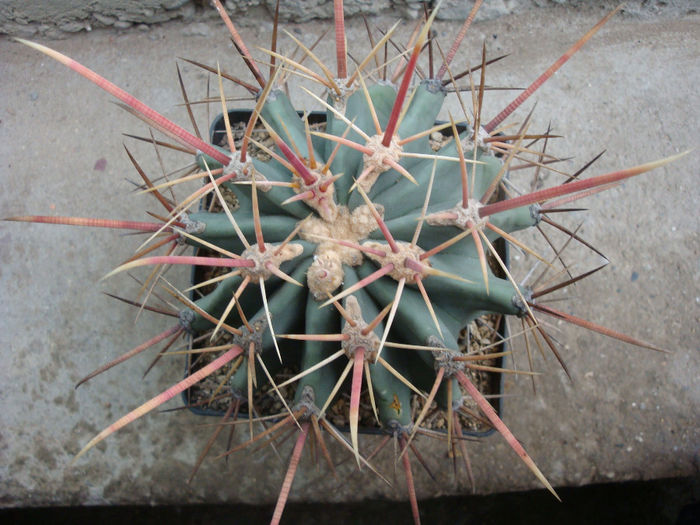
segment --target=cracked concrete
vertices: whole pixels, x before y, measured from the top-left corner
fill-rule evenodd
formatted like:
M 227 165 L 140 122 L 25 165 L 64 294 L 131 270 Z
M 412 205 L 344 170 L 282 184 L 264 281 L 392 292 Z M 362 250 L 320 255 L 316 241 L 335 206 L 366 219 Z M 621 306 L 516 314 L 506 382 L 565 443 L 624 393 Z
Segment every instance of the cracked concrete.
M 207 460 L 191 487 L 183 483 L 211 429 L 188 412 L 149 415 L 107 439 L 71 468 L 70 459 L 94 433 L 182 377 L 182 363 L 173 360 L 141 379 L 150 356 L 144 356 L 113 369 L 75 391 L 72 385 L 89 371 L 166 327 L 168 322 L 145 313 L 135 324 L 133 310 L 100 294 L 104 290 L 132 296 L 138 287 L 124 275 L 101 283 L 100 278 L 132 253 L 136 240 L 113 232 L 4 222 L 0 226 L 1 351 L 0 504 L 6 506 L 91 504 L 231 502 L 268 503 L 276 498 L 286 466 L 270 453 L 239 455 L 229 463 Z M 608 256 L 612 264 L 571 291 L 573 300 L 558 305 L 580 316 L 669 348 L 671 355 L 643 350 L 555 322 L 554 330 L 574 379 L 570 383 L 553 360 L 535 356 L 535 367 L 542 372 L 534 396 L 529 380 L 506 378 L 505 420 L 555 487 L 697 474 L 700 442 L 700 358 L 697 333 L 700 304 L 698 149 L 677 162 L 589 200 L 581 233 Z M 566 135 L 550 151 L 576 157 L 565 166 L 570 172 L 604 149 L 608 151 L 589 173 L 596 175 L 698 147 L 700 107 L 696 88 L 700 78 L 698 16 L 641 20 L 623 15 L 615 18 L 517 113 L 521 120 L 537 100 L 534 127 Z M 145 135 L 145 126 L 111 104 L 109 97 L 61 65 L 8 39 L 0 39 L 0 181 L 0 215 L 37 214 L 139 218 L 152 203 L 131 193 L 134 171 L 122 149 L 122 131 Z M 188 128 L 173 65 L 174 56 L 188 56 L 245 74 L 220 23 L 211 22 L 194 31 L 179 23 L 128 32 L 96 31 L 49 44 L 91 67 Z M 484 38 L 491 56 L 509 52 L 513 55 L 489 70 L 488 84 L 525 86 L 601 17 L 597 9 L 573 11 L 557 7 L 475 24 L 458 65 L 477 64 Z M 402 481 L 394 489 L 354 472 L 350 461 L 340 467 L 343 490 L 333 479 L 304 462 L 291 494 L 295 501 L 346 501 L 370 498 L 406 498 Z M 497 435 L 469 445 L 478 493 L 490 493 L 538 487 L 537 481 Z M 443 444 L 419 442 L 439 482 L 434 484 L 424 472 L 415 472 L 419 498 L 470 491 L 465 479 L 453 480 Z M 240 31 L 251 47 L 267 45 L 271 24 L 260 21 Z M 160 171 L 147 146 L 128 140 L 128 147 L 151 173 Z M 349 20 L 349 49 L 368 49 L 361 20 Z M 204 92 L 205 77 L 189 65 L 182 65 L 191 94 Z M 485 102 L 491 116 L 513 98 L 510 92 L 490 91 Z M 443 21 L 435 27 L 441 42 L 447 42 L 458 26 Z M 321 32 L 317 24 L 291 26 L 307 40 Z M 514 272 L 521 279 L 533 262 L 516 254 Z M 393 470 L 388 454 L 377 462 L 384 473 Z M 171 272 L 168 279 L 185 284 L 186 272 Z M 296 91 L 291 94 L 301 107 L 314 107 Z M 320 51 L 329 64 L 334 51 L 330 43 Z M 393 20 L 380 17 L 372 21 L 387 28 Z M 205 129 L 206 114 L 198 108 L 199 127 Z M 519 367 L 526 366 L 522 347 L 517 356 Z M 413 23 L 401 27 L 404 40 Z

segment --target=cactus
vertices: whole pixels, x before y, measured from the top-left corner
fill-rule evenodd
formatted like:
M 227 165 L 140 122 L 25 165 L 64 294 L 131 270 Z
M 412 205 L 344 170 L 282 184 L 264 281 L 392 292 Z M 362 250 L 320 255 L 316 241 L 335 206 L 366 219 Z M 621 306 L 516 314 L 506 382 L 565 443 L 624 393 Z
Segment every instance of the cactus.
M 196 174 L 156 185 L 127 151 L 145 186 L 167 212 L 155 222 L 36 216 L 13 217 L 8 220 L 115 228 L 151 233 L 134 257 L 108 275 L 142 266 L 153 266 L 148 285 L 159 282 L 163 267 L 181 264 L 215 269 L 210 278 L 194 287 L 208 290 L 195 299 L 176 289 L 169 290 L 184 306 L 172 327 L 87 375 L 79 384 L 162 342 L 161 357 L 180 337 L 207 335 L 198 352 L 212 357 L 191 369 L 186 378 L 110 425 L 85 445 L 76 459 L 106 437 L 217 371 L 224 372 L 225 382 L 218 386 L 227 407 L 224 423 L 248 411 L 251 438 L 227 453 L 264 440 L 274 442 L 284 428 L 299 428 L 272 522 L 280 520 L 303 449 L 310 433 L 333 470 L 323 434 L 341 443 L 360 465 L 375 470 L 361 451 L 358 433 L 360 396 L 365 383 L 376 421 L 387 436 L 397 439 L 415 521 L 420 521 L 408 451 L 433 403 L 446 413 L 448 450 L 468 458 L 462 437 L 460 406 L 470 398 L 544 486 L 557 496 L 553 488 L 466 373 L 466 369 L 494 370 L 460 349 L 459 335 L 464 326 L 485 312 L 520 317 L 529 337 L 550 348 L 565 370 L 564 359 L 538 319 L 550 316 L 632 344 L 657 350 L 654 346 L 539 303 L 537 299 L 595 273 L 600 267 L 545 288 L 532 289 L 516 284 L 493 244 L 500 238 L 530 252 L 551 268 L 552 264 L 511 235 L 538 225 L 573 202 L 676 159 L 680 155 L 585 179 L 579 176 L 592 162 L 555 187 L 504 197 L 500 190 L 515 158 L 539 171 L 558 160 L 535 148 L 554 136 L 529 132 L 529 116 L 516 130 L 501 123 L 620 9 L 607 15 L 508 106 L 488 122 L 482 109 L 487 61 L 484 48 L 481 64 L 462 75 L 452 72 L 450 65 L 480 4 L 478 0 L 436 73 L 433 67 L 434 42 L 429 32 L 436 10 L 422 21 L 388 77 L 389 64 L 379 64 L 397 25 L 381 36 L 353 71 L 348 65 L 341 0 L 335 2 L 337 72 L 332 72 L 292 35 L 303 59 L 283 55 L 276 50 L 277 22 L 267 60 L 271 65 L 268 76 L 261 71 L 264 61 L 254 59 L 218 0 L 214 1 L 257 85 L 222 73 L 213 67 L 194 63 L 218 75 L 225 126 L 224 147 L 207 142 L 179 127 L 104 78 L 62 54 L 35 43 L 21 41 L 63 63 L 118 98 L 129 111 L 179 144 L 197 163 Z M 258 99 L 241 139 L 233 139 L 222 85 L 224 75 Z M 325 114 L 322 126 L 312 125 L 308 114 L 300 115 L 283 89 L 298 74 L 320 83 L 323 91 L 311 94 Z M 475 111 L 458 122 L 436 123 L 443 101 L 459 76 L 470 78 Z M 254 435 L 255 391 L 261 389 L 278 398 L 285 410 L 274 424 Z M 327 420 L 327 410 L 349 378 L 349 441 Z M 198 177 L 204 182 L 201 188 L 178 202 L 166 196 L 164 189 Z M 416 82 L 417 61 L 428 47 L 430 58 L 427 72 Z M 172 255 L 182 242 L 201 250 L 194 255 Z M 298 371 L 282 384 L 274 378 L 282 367 Z M 437 150 L 429 140 L 436 132 L 448 138 Z M 412 413 L 412 396 L 422 396 L 424 408 Z M 284 397 L 281 388 L 294 385 L 294 397 Z M 502 276 L 495 274 L 488 258 L 494 258 Z M 222 430 L 217 429 L 197 464 Z M 267 161 L 253 156 L 253 148 L 267 156 Z M 571 239 L 584 242 L 576 233 L 566 230 Z M 274 146 L 260 141 L 264 134 Z

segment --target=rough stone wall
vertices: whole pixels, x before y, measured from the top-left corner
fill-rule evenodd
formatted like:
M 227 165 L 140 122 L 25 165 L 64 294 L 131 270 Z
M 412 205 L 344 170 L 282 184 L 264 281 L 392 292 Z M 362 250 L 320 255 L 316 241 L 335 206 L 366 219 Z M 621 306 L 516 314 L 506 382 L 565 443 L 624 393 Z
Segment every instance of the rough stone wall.
M 64 34 L 109 27 L 120 30 L 177 20 L 188 22 L 201 22 L 218 17 L 215 10 L 209 6 L 208 0 L 53 0 L 49 2 L 42 0 L 3 0 L 0 4 L 0 33 L 16 36 L 42 36 L 59 39 Z M 486 0 L 479 12 L 478 19 L 484 20 L 532 8 L 564 4 L 573 8 L 594 7 L 615 7 L 619 0 Z M 424 0 L 344 0 L 346 15 L 392 13 L 398 16 L 415 18 L 422 12 Z M 698 0 L 631 0 L 626 3 L 625 12 L 634 16 L 648 17 L 655 16 L 677 17 L 700 11 Z M 332 2 L 328 0 L 281 0 L 280 15 L 285 22 L 301 22 L 332 17 Z M 234 17 L 239 17 L 238 23 L 244 25 L 258 13 L 274 10 L 275 0 L 224 0 L 225 6 Z M 445 0 L 438 17 L 445 20 L 464 19 L 474 2 L 466 0 Z

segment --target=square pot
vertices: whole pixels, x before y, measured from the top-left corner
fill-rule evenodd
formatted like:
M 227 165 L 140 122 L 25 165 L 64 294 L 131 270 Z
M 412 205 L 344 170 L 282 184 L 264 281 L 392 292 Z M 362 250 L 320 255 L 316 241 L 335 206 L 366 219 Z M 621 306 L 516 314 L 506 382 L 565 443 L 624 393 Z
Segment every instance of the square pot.
M 463 349 L 469 340 L 472 347 L 489 345 L 501 340 L 500 344 L 489 349 L 489 353 L 507 352 L 507 328 L 504 315 L 489 314 L 478 318 L 463 329 L 459 344 Z M 492 397 L 490 401 L 498 414 L 502 417 L 503 407 L 503 374 L 465 369 L 465 372 L 487 398 Z M 225 403 L 201 404 L 211 396 L 212 389 L 200 384 L 196 384 L 182 394 L 185 405 L 193 412 L 199 415 L 223 417 L 225 413 Z M 213 121 L 209 131 L 211 144 L 224 147 L 227 143 L 223 114 L 219 114 Z M 242 133 L 252 113 L 250 110 L 230 110 L 227 115 L 236 140 L 236 132 Z M 473 419 L 470 424 L 462 424 L 463 436 L 484 437 L 493 433 L 494 429 L 481 420 Z M 200 283 L 210 278 L 211 268 L 196 266 L 192 272 L 192 284 Z M 509 247 L 503 238 L 495 240 L 494 245 L 505 264 L 509 264 Z M 310 126 L 325 124 L 326 112 L 311 112 L 308 117 Z M 327 417 L 333 417 L 335 407 L 337 413 L 346 412 L 336 405 L 343 403 L 342 396 L 343 388 L 327 412 Z M 186 375 L 197 368 L 197 354 L 188 354 L 186 364 Z M 438 410 L 438 415 L 433 418 L 433 429 L 442 432 L 446 432 L 446 424 L 441 426 L 439 414 L 443 412 Z M 506 276 L 494 260 L 489 260 L 492 272 L 500 278 Z M 372 434 L 382 432 L 375 422 L 375 427 L 360 427 L 360 432 Z M 487 363 L 491 366 L 503 367 L 505 360 L 501 356 Z M 256 140 L 263 142 L 267 136 L 272 150 L 273 144 L 267 133 L 262 130 Z M 440 132 L 444 141 L 451 138 L 451 130 Z M 201 206 L 208 209 L 211 203 L 211 194 L 206 201 Z M 239 411 L 238 418 L 247 418 L 247 411 Z M 348 430 L 347 423 L 335 425 L 342 430 Z M 261 410 L 260 416 L 280 413 L 275 409 L 269 414 Z M 464 125 L 456 125 L 459 133 L 466 129 Z M 413 404 L 418 403 L 421 398 L 414 394 Z M 414 410 L 420 410 L 423 406 L 415 406 Z M 258 394 L 258 400 L 267 394 Z M 440 139 L 433 138 L 434 142 L 440 143 Z M 424 423 L 431 423 L 428 417 Z

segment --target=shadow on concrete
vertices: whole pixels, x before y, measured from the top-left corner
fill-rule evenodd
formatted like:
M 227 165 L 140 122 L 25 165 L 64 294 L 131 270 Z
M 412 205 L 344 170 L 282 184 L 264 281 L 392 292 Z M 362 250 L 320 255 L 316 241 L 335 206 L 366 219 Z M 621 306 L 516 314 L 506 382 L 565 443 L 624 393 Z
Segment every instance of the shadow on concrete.
M 422 501 L 419 506 L 423 523 L 448 523 L 452 525 L 477 523 L 485 525 L 507 523 L 511 525 L 562 523 L 573 525 L 594 523 L 603 524 L 613 523 L 618 524 L 633 523 L 637 525 L 688 525 L 700 523 L 700 478 L 673 478 L 649 481 L 591 485 L 582 487 L 556 489 L 564 503 L 559 503 L 545 490 L 531 491 L 484 496 L 445 497 Z M 270 506 L 228 505 L 184 505 L 180 506 L 138 506 L 52 507 L 25 509 L 7 509 L 0 512 L 4 522 L 16 524 L 50 522 L 55 525 L 81 523 L 127 523 L 131 525 L 165 523 L 172 525 L 187 525 L 221 523 L 267 523 L 274 508 Z M 290 524 L 301 523 L 308 525 L 331 523 L 335 525 L 358 524 L 375 524 L 379 518 L 384 525 L 413 522 L 409 504 L 386 501 L 368 501 L 354 504 L 289 504 L 285 511 L 283 521 Z

